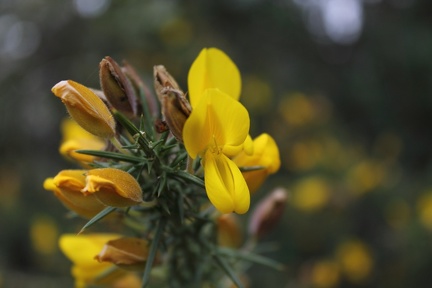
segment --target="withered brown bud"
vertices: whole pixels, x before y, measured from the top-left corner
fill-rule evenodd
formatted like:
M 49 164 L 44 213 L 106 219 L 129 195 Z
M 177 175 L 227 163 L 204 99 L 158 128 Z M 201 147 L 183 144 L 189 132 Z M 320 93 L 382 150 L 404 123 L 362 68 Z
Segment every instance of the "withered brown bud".
M 183 143 L 182 133 L 184 125 L 191 112 L 191 107 L 189 103 L 185 97 L 182 91 L 172 88 L 167 87 L 161 90 L 161 95 L 162 113 L 164 117 L 165 121 L 169 128 L 172 133 L 176 139 Z
M 287 197 L 287 191 L 283 188 L 277 188 L 269 195 L 259 202 L 257 206 L 254 210 L 250 220 L 248 230 L 249 234 L 254 236 L 260 238 L 266 234 L 277 224 L 281 217 L 284 211 L 286 205 Z
M 162 92 L 165 88 L 171 88 L 180 91 L 183 95 L 183 93 L 179 86 L 175 80 L 169 73 L 163 65 L 156 65 L 158 66 L 154 66 L 154 84 L 155 90 L 159 100 L 162 104 L 163 101 Z
M 136 270 L 140 270 L 144 268 L 148 257 L 149 251 L 149 246 L 147 240 L 131 237 L 124 237 L 118 239 L 112 240 L 106 243 L 102 250 L 99 254 L 95 256 L 95 259 L 100 262 L 110 262 L 120 267 L 127 269 Z
M 121 68 L 111 57 L 107 56 L 100 63 L 100 81 L 102 89 L 109 103 L 116 109 L 130 117 L 137 116 L 139 112 L 139 101 L 131 83 L 123 72 Z

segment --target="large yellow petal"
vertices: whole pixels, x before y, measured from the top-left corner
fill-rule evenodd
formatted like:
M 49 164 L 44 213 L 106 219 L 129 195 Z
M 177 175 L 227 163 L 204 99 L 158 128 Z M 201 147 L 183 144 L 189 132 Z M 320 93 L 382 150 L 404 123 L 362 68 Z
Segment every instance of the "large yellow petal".
M 205 154 L 204 159 L 205 185 L 207 194 L 212 204 L 222 213 L 230 213 L 234 211 L 239 214 L 243 214 L 248 211 L 250 203 L 250 196 L 248 188 L 242 174 L 233 161 L 223 154 L 215 154 L 209 150 Z
M 220 151 L 228 156 L 233 156 L 239 153 L 243 149 L 243 145 L 248 135 L 250 124 L 249 114 L 244 106 L 240 103 L 218 89 L 207 89 L 204 93 L 199 105 L 194 109 L 185 124 L 183 131 L 183 138 L 186 149 L 193 159 L 198 154 L 202 153 L 209 147 L 217 148 L 223 150 Z
M 204 91 L 209 88 L 217 88 L 226 93 L 237 100 L 239 99 L 241 90 L 241 78 L 239 70 L 232 60 L 222 51 L 216 48 L 205 48 L 200 53 L 191 66 L 188 76 L 188 88 L 191 106 L 193 107 L 197 106 Z

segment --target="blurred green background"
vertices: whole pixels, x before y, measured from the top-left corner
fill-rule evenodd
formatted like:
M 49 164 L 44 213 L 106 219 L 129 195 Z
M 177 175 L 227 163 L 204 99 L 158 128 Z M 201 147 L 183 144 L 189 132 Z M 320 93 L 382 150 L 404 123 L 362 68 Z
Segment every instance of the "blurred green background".
M 287 265 L 287 270 L 281 273 L 255 264 L 248 272 L 253 287 L 432 287 L 432 174 L 431 159 L 432 69 L 432 2 L 425 0 L 303 0 L 138 1 L 90 0 L 58 1 L 50 0 L 16 1 L 0 0 L 0 287 L 66 287 L 73 285 L 69 273 L 70 263 L 59 253 L 56 242 L 61 233 L 75 233 L 84 221 L 66 219 L 65 210 L 53 196 L 42 188 L 43 180 L 73 166 L 58 154 L 60 139 L 59 122 L 67 115 L 64 107 L 49 91 L 59 80 L 72 79 L 90 87 L 98 87 L 98 63 L 107 54 L 118 61 L 125 59 L 135 67 L 150 86 L 153 65 L 164 64 L 185 90 L 188 68 L 203 47 L 218 47 L 225 51 L 239 67 L 243 80 L 242 101 L 251 114 L 251 136 L 265 132 L 271 134 L 279 145 L 282 163 L 279 173 L 272 176 L 255 196 L 254 203 L 275 187 L 282 186 L 289 190 L 289 200 L 282 220 L 262 242 L 277 242 L 280 250 L 265 254 Z

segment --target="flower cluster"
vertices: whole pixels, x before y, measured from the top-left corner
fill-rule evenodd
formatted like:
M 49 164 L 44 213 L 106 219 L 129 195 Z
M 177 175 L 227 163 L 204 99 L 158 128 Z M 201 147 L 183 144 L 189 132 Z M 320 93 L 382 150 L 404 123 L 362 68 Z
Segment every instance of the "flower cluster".
M 44 188 L 52 192 L 64 206 L 77 215 L 89 219 L 78 235 L 63 235 L 60 240 L 60 247 L 74 264 L 72 271 L 77 287 L 124 281 L 131 287 L 148 285 L 150 280 L 163 273 L 166 284 L 175 287 L 200 286 L 204 283 L 215 283 L 221 279 L 213 267 L 217 265 L 224 274 L 239 287 L 243 282 L 236 276 L 242 269 L 239 265 L 239 260 L 248 260 L 280 268 L 278 264 L 258 255 L 250 256 L 254 245 L 280 218 L 286 201 L 286 192 L 280 189 L 269 195 L 254 211 L 249 230 L 249 240 L 244 244 L 250 254 L 228 249 L 243 245 L 235 214 L 244 214 L 250 209 L 250 197 L 270 174 L 277 172 L 280 164 L 278 147 L 270 135 L 264 133 L 254 139 L 249 135 L 250 121 L 248 110 L 238 101 L 241 91 L 241 77 L 238 69 L 231 59 L 218 48 L 203 49 L 191 66 L 188 76 L 188 93 L 184 92 L 162 64 L 154 67 L 154 85 L 156 97 L 149 90 L 133 68 L 127 62 L 121 66 L 108 56 L 100 62 L 100 76 L 101 90 L 92 89 L 71 80 L 61 81 L 51 90 L 65 105 L 72 118 L 62 124 L 64 137 L 59 152 L 80 165 L 80 169 L 64 170 L 44 181 Z M 124 228 L 116 234 L 86 233 L 98 221 L 114 221 L 123 220 Z M 136 280 L 140 272 L 142 281 Z

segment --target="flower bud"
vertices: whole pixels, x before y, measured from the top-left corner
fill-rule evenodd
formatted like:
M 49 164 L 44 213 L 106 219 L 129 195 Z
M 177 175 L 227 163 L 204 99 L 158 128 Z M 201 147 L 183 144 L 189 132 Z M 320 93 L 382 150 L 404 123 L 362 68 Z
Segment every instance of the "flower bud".
M 49 191 L 52 191 L 56 197 L 60 200 L 65 207 L 81 216 L 85 218 L 91 218 L 104 209 L 106 207 L 93 195 L 84 195 L 81 191 L 85 186 L 85 175 L 86 170 L 63 170 L 57 174 L 54 178 L 49 178 L 44 181 L 44 188 Z
M 236 248 L 239 247 L 242 241 L 242 237 L 237 217 L 235 214 L 231 213 L 232 214 L 223 214 L 217 219 L 218 237 L 218 243 L 220 246 Z
M 142 202 L 142 191 L 140 185 L 133 176 L 126 172 L 115 168 L 100 168 L 98 169 L 94 169 L 87 171 L 85 179 L 86 183 L 85 187 L 81 190 L 85 195 L 94 194 L 104 205 L 115 207 L 124 207 L 136 205 Z
M 254 210 L 250 220 L 248 230 L 250 235 L 260 238 L 265 235 L 277 224 L 283 213 L 286 205 L 287 198 L 287 194 L 286 190 L 282 188 L 278 188 L 265 198 L 259 202 L 257 206 Z
M 163 100 L 163 95 L 162 91 L 166 88 L 173 88 L 174 90 L 178 90 L 183 94 L 179 86 L 173 77 L 171 76 L 163 65 L 156 65 L 158 66 L 154 66 L 154 87 L 159 100 L 162 104 Z
M 148 242 L 146 240 L 132 237 L 125 237 L 113 240 L 106 243 L 99 254 L 94 257 L 100 262 L 110 262 L 122 268 L 134 270 L 141 270 L 145 267 L 149 252 Z
M 162 113 L 167 124 L 170 130 L 176 139 L 183 143 L 183 139 L 182 134 L 184 125 L 191 112 L 191 108 L 189 103 L 182 92 L 178 90 L 171 88 L 165 88 L 161 90 L 162 103 Z
M 103 91 L 109 103 L 116 109 L 130 117 L 137 116 L 139 111 L 138 112 L 139 102 L 132 84 L 123 72 L 121 68 L 111 57 L 107 56 L 100 63 L 100 83 Z
M 89 132 L 97 136 L 104 138 L 111 138 L 115 136 L 115 121 L 111 113 L 108 108 L 96 94 L 88 88 L 76 82 L 69 80 L 58 82 L 52 89 L 52 91 L 56 96 L 60 98 L 65 105 L 69 113 L 79 125 Z

